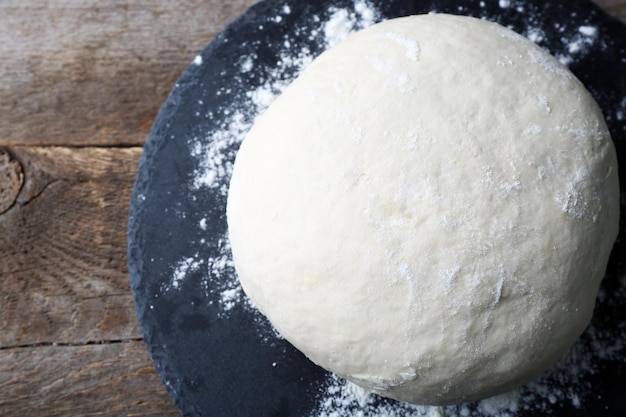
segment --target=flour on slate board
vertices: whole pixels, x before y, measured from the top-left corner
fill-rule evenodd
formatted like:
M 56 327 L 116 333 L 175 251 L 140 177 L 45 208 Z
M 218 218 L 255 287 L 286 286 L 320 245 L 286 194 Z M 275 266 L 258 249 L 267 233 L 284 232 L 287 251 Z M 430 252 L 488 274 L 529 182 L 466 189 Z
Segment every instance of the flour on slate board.
M 602 360 L 614 360 L 622 355 L 626 345 L 626 328 L 605 329 L 599 330 L 592 325 L 564 359 L 538 379 L 510 393 L 473 403 L 442 407 L 409 405 L 381 399 L 334 375 L 329 376 L 319 396 L 317 407 L 308 417 L 480 417 L 514 417 L 521 413 L 540 414 L 549 413 L 555 404 L 567 403 L 579 408 L 593 393 L 593 388 L 586 378 L 599 372 Z M 236 150 L 256 119 L 314 58 L 308 49 L 296 50 L 287 37 L 279 53 L 280 60 L 260 86 L 233 101 L 232 108 L 216 109 L 226 116 L 217 129 L 204 136 L 189 139 L 190 154 L 198 161 L 190 187 L 193 192 L 208 188 L 226 198 Z M 190 274 L 201 270 L 207 275 L 202 286 L 207 295 L 218 294 L 219 319 L 227 320 L 233 308 L 243 308 L 262 322 L 260 314 L 244 293 L 237 280 L 227 235 L 210 237 L 217 242 L 218 255 L 207 259 L 201 254 L 179 260 L 172 271 L 170 281 L 162 286 L 162 292 L 175 291 Z M 336 44 L 350 34 L 380 21 L 382 16 L 373 4 L 363 0 L 355 0 L 351 8 L 330 8 L 324 16 L 314 16 L 308 29 L 309 39 L 321 42 L 327 48 Z M 598 27 L 584 24 L 573 31 L 565 25 L 554 28 L 561 33 L 562 49 L 552 52 L 563 64 L 570 65 L 594 48 L 602 48 Z M 522 35 L 541 46 L 546 37 L 540 25 L 541 13 L 522 1 L 499 0 L 498 6 L 511 12 L 524 14 L 528 25 Z M 598 299 L 599 306 L 621 301 L 626 297 L 626 276 L 622 276 L 618 290 L 609 296 L 601 290 Z M 247 56 L 240 61 L 239 70 L 242 75 L 255 69 L 255 56 Z M 608 118 L 623 120 L 626 116 L 626 97 Z M 282 22 L 283 16 L 292 13 L 286 4 L 276 16 L 269 18 L 273 22 Z M 259 331 L 269 333 L 261 336 L 265 340 L 281 336 L 261 325 Z M 207 228 L 206 219 L 202 219 L 197 226 L 204 232 Z M 193 65 L 207 65 L 198 55 L 193 61 Z M 459 6 L 458 13 L 470 12 L 463 6 Z M 486 3 L 481 1 L 478 6 L 485 9 Z M 215 114 L 209 113 L 206 117 L 213 120 Z M 225 86 L 221 94 L 229 92 Z

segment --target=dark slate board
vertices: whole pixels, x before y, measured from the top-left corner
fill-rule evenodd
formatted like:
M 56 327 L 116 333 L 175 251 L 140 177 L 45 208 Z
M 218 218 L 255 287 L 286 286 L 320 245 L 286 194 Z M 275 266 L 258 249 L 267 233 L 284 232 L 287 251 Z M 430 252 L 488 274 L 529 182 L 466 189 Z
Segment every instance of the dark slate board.
M 193 147 L 198 138 L 204 138 L 203 153 L 215 146 L 210 135 L 233 116 L 227 110 L 242 102 L 242 96 L 265 83 L 292 79 L 295 69 L 288 65 L 275 72 L 287 38 L 294 49 L 308 48 L 313 56 L 323 52 L 322 34 L 310 35 L 329 15 L 329 7 L 354 9 L 353 0 L 278 1 L 267 0 L 257 4 L 219 34 L 181 76 L 154 123 L 140 163 L 133 194 L 129 226 L 129 262 L 132 291 L 145 341 L 162 381 L 184 416 L 286 416 L 307 417 L 313 415 L 329 375 L 272 332 L 269 323 L 241 299 L 225 312 L 219 293 L 236 279 L 231 266 L 212 272 L 209 260 L 225 255 L 222 238 L 226 232 L 225 211 L 226 197 L 219 187 L 196 187 L 192 183 L 202 161 Z M 434 11 L 485 17 L 528 35 L 529 26 L 543 31 L 536 41 L 557 56 L 571 56 L 570 68 L 584 82 L 602 107 L 617 147 L 620 164 L 626 167 L 626 27 L 585 0 L 513 0 L 507 8 L 496 0 L 389 0 L 369 3 L 380 11 L 378 18 L 390 18 Z M 555 416 L 626 416 L 626 366 L 623 359 L 601 362 L 599 372 L 583 381 L 594 387 L 580 408 L 557 403 L 553 410 Z M 609 301 L 598 305 L 593 325 L 602 333 L 626 327 L 624 292 L 619 279 L 625 275 L 626 245 L 618 239 L 602 289 Z M 583 43 L 572 47 L 572 40 L 582 40 L 579 26 L 598 27 L 593 48 Z M 221 151 L 231 163 L 237 150 L 236 142 Z M 622 198 L 622 216 L 620 236 L 624 236 L 626 201 Z M 240 69 L 247 58 L 252 56 L 254 65 L 244 74 Z M 620 172 L 622 194 L 626 183 L 626 168 Z M 219 177 L 220 186 L 227 187 L 228 177 Z M 173 282 L 174 274 L 184 275 L 184 280 Z M 255 113 L 243 110 L 244 119 Z M 380 404 L 394 404 L 389 400 L 379 399 Z

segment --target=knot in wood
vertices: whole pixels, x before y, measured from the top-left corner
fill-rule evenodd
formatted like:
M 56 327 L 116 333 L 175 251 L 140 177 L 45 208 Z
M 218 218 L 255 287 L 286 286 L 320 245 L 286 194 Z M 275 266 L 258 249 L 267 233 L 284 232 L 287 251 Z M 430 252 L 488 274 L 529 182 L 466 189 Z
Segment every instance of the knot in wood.
M 0 148 L 0 214 L 6 212 L 15 202 L 24 182 L 24 176 L 22 166 L 7 150 Z

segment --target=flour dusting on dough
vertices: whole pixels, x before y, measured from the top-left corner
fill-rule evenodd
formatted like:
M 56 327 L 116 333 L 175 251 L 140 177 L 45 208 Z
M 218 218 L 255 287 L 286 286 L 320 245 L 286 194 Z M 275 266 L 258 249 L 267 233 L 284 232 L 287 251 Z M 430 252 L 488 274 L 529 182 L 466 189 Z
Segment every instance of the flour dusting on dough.
M 602 360 L 611 360 L 623 355 L 626 344 L 626 328 L 602 330 L 593 324 L 564 359 L 540 378 L 528 385 L 505 395 L 477 402 L 448 407 L 414 406 L 380 398 L 332 374 L 319 394 L 317 407 L 308 417 L 511 417 L 530 412 L 534 415 L 550 413 L 555 403 L 569 403 L 578 408 L 594 391 L 585 378 L 598 372 Z M 225 197 L 235 155 L 239 145 L 256 119 L 290 83 L 314 58 L 309 50 L 293 50 L 291 41 L 286 39 L 281 52 L 281 62 L 258 88 L 248 92 L 231 108 L 213 110 L 227 115 L 217 128 L 203 136 L 189 138 L 190 153 L 199 162 L 192 180 L 192 190 L 213 189 Z M 235 274 L 228 238 L 225 234 L 217 239 L 218 255 L 207 259 L 198 256 L 181 259 L 171 273 L 171 280 L 162 286 L 162 292 L 175 291 L 200 270 L 203 274 L 203 288 L 207 294 L 216 294 L 222 312 L 219 318 L 227 320 L 232 309 L 243 308 L 257 314 L 253 304 L 242 291 Z M 315 17 L 308 28 L 310 39 L 322 39 L 326 46 L 332 46 L 354 31 L 364 28 L 380 20 L 380 13 L 371 3 L 359 0 L 350 8 L 330 8 L 327 15 Z M 584 57 L 591 48 L 602 46 L 598 29 L 590 25 L 583 25 L 563 38 L 563 49 L 554 53 L 564 65 L 569 65 Z M 530 23 L 523 34 L 532 41 L 541 45 L 546 39 L 546 33 L 539 27 L 540 16 L 526 10 Z M 626 299 L 626 277 L 622 277 L 618 291 L 612 294 L 600 293 L 599 300 L 600 307 Z M 250 73 L 256 68 L 258 56 L 246 56 L 240 62 L 241 74 Z M 606 117 L 621 120 L 626 119 L 626 98 Z M 521 0 L 500 0 L 498 4 L 503 9 L 521 10 L 525 6 Z M 452 292 L 458 270 L 441 271 L 446 284 Z M 408 58 L 419 58 L 419 45 L 406 45 Z M 443 216 L 439 221 L 447 228 L 454 229 L 457 220 Z M 538 104 L 550 112 L 550 103 L 547 97 L 538 97 Z M 565 196 L 561 202 L 566 211 L 577 206 Z M 550 170 L 549 160 L 537 170 L 540 177 Z M 485 183 L 494 181 L 489 167 L 485 167 Z M 193 60 L 193 65 L 208 65 L 199 55 Z M 529 126 L 529 133 L 540 134 L 540 126 Z M 284 5 L 281 10 L 284 16 L 291 14 L 290 6 Z M 216 115 L 210 112 L 199 116 L 214 120 Z M 199 224 L 201 230 L 206 231 L 206 221 Z M 561 68 L 552 66 L 554 72 L 562 72 Z M 494 299 L 498 299 L 498 288 L 495 288 Z M 279 337 L 276 333 L 264 337 Z M 481 8 L 486 6 L 485 2 L 480 2 Z M 409 147 L 419 146 L 413 142 Z

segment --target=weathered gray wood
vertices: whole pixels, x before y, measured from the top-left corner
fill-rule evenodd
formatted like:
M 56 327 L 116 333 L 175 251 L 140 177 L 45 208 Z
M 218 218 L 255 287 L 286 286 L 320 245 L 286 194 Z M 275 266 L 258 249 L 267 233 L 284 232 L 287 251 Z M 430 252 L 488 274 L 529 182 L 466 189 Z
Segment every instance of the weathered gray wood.
M 23 184 L 23 171 L 21 166 L 18 161 L 13 158 L 6 150 L 0 149 L 0 214 L 4 213 L 7 210 L 13 205 L 20 191 Z
M 160 382 L 142 341 L 130 292 L 126 255 L 126 228 L 131 189 L 142 148 L 119 148 L 13 147 L 8 151 L 24 168 L 25 182 L 15 204 L 0 217 L 0 363 L 0 416 L 93 416 L 98 415 L 147 416 L 178 415 L 176 410 Z
M 142 341 L 130 341 L 123 343 L 77 346 L 44 346 L 4 350 L 0 351 L 0 414 L 4 417 L 49 416 L 176 416 L 178 412 L 165 392 L 154 370 Z
M 594 0 L 595 3 L 602 7 L 605 11 L 621 20 L 621 21 L 626 22 L 626 2 L 623 0 Z
M 221 28 L 242 12 L 256 0 L 189 0 L 179 1 L 71 0 L 57 1 L 35 0 L 3 0 L 0 4 L 0 135 L 0 145 L 90 145 L 143 144 L 157 112 L 176 80 L 198 51 L 202 50 Z
M 60 148 L 14 147 L 9 150 L 24 168 L 25 183 L 15 205 L 0 217 L 0 348 L 55 342 L 73 344 L 140 337 L 129 287 L 126 253 L 126 228 L 129 204 L 134 175 L 142 148 L 86 148 L 82 149 Z

